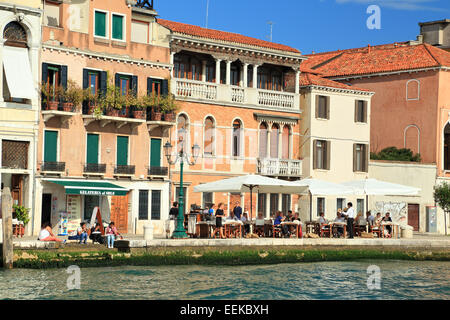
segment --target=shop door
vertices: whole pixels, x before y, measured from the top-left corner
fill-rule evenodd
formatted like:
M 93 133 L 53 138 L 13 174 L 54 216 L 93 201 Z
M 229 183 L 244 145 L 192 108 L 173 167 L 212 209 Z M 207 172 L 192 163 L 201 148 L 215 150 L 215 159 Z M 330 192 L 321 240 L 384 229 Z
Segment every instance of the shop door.
M 12 193 L 13 204 L 19 205 L 20 206 L 22 205 L 23 191 L 23 176 L 21 175 L 12 175 L 11 182 L 12 186 L 11 195 Z
M 417 204 L 408 204 L 408 225 L 412 226 L 414 229 L 414 231 L 419 231 L 419 205 Z
M 125 196 L 111 196 L 111 221 L 115 223 L 115 225 L 119 232 L 123 234 L 128 232 L 128 194 Z
M 41 224 L 45 223 L 46 222 L 51 222 L 51 209 L 52 195 L 50 194 L 43 194 L 42 197 L 42 201 L 41 220 Z
M 98 196 L 91 196 L 88 195 L 84 196 L 84 215 L 83 220 L 89 222 L 91 219 L 93 212 L 94 208 L 100 206 L 100 197 Z

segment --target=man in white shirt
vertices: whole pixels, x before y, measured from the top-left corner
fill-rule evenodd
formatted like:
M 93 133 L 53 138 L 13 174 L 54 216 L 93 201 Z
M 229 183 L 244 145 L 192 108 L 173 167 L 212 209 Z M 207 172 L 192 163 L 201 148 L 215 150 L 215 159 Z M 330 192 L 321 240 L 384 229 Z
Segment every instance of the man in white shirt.
M 354 223 L 355 214 L 352 203 L 350 201 L 348 204 L 348 208 L 346 213 L 347 217 L 347 227 L 349 234 L 349 238 L 352 239 L 354 238 L 354 227 L 353 223 Z

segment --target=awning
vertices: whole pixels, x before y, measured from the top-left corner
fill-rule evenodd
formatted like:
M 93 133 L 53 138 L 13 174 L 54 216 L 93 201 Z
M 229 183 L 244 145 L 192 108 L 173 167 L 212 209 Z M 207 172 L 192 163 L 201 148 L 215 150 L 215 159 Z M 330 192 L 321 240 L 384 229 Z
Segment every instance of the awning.
M 64 186 L 66 194 L 77 195 L 84 195 L 107 196 L 126 196 L 129 190 L 125 188 L 106 182 L 79 181 L 59 180 L 45 180 L 48 182 L 54 183 L 59 185 Z
M 3 64 L 7 83 L 11 97 L 13 98 L 32 99 L 37 96 L 37 92 L 34 86 L 30 64 L 29 60 L 28 49 L 8 46 L 3 46 Z

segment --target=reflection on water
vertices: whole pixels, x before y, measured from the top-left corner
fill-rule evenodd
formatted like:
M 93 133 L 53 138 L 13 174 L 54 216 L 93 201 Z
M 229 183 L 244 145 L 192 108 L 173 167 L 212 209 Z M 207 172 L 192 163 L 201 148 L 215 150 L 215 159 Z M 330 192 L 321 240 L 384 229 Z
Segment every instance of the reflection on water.
M 208 267 L 202 266 L 127 267 L 105 268 L 91 268 L 81 269 L 81 290 L 67 290 L 68 275 L 65 269 L 36 270 L 20 269 L 0 271 L 0 299 L 266 299 L 270 300 L 319 299 L 450 299 L 450 262 L 408 262 L 404 261 L 333 262 L 290 264 L 263 266 Z M 374 264 L 381 268 L 381 290 L 367 290 L 367 267 Z

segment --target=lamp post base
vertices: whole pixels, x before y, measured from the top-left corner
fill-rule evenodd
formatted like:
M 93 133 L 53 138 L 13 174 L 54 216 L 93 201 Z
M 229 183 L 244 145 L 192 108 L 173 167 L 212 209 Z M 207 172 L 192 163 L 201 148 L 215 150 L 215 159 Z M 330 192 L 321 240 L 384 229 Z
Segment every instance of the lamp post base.
M 179 231 L 175 230 L 172 235 L 172 238 L 175 239 L 185 239 L 189 238 L 189 237 L 183 229 L 183 231 Z

